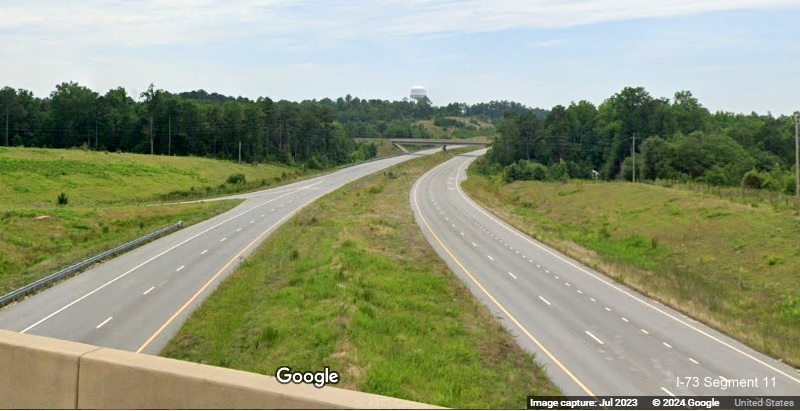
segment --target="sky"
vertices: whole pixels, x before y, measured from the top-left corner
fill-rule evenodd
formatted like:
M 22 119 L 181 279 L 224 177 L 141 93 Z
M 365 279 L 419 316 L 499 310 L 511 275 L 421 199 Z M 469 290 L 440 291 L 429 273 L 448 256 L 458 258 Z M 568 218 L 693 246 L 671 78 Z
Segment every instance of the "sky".
M 781 115 L 800 110 L 800 0 L 331 0 L 325 1 L 279 0 L 1 0 L 0 11 L 0 85 L 26 89 L 41 97 L 48 96 L 59 82 L 75 81 L 102 94 L 121 85 L 136 99 L 152 82 L 156 88 L 174 92 L 202 89 L 226 95 L 296 101 L 346 96 L 392 100 L 408 97 L 411 86 L 423 85 L 434 105 L 510 100 L 541 109 L 583 100 L 598 104 L 627 86 L 644 87 L 652 96 L 670 98 L 678 91 L 689 90 L 708 110 Z

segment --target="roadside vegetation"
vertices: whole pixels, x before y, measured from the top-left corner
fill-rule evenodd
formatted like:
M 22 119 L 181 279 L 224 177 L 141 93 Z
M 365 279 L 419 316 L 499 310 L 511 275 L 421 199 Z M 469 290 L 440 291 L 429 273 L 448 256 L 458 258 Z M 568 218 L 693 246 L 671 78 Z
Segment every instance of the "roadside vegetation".
M 71 150 L 16 148 L 0 148 L 0 294 L 4 294 L 53 272 L 143 235 L 180 221 L 191 224 L 210 218 L 235 206 L 238 201 L 197 204 L 149 206 L 170 199 L 184 199 L 252 190 L 303 177 L 305 173 L 291 167 L 270 165 L 244 165 L 202 158 L 152 156 Z
M 195 311 L 160 355 L 175 358 L 271 375 L 283 364 L 298 370 L 320 370 L 327 366 L 343 375 L 339 387 L 456 408 L 521 408 L 527 395 L 557 395 L 559 391 L 532 358 L 455 277 L 428 244 L 416 224 L 407 197 L 414 180 L 454 153 L 425 156 L 359 180 L 320 199 L 278 229 Z
M 497 215 L 534 237 L 636 289 L 765 353 L 800 368 L 800 298 L 800 220 L 795 209 L 770 205 L 767 195 L 759 203 L 752 199 L 746 204 L 721 198 L 713 190 L 703 193 L 692 190 L 619 182 L 610 183 L 564 179 L 560 182 L 520 181 L 508 183 L 504 175 L 479 173 L 480 164 L 470 169 L 470 177 L 463 185 L 466 192 Z

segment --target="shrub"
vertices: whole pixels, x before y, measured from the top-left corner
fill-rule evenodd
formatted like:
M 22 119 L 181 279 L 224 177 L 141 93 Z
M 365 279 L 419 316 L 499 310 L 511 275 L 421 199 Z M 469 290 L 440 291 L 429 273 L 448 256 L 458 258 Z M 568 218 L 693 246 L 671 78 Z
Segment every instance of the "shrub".
M 68 199 L 67 195 L 63 192 L 59 194 L 59 195 L 57 198 L 57 204 L 60 205 L 67 205 L 68 203 Z
M 227 183 L 230 184 L 244 184 L 246 181 L 245 175 L 241 173 L 235 173 L 230 175 L 227 179 Z
M 557 163 L 553 163 L 549 168 L 549 174 L 552 179 L 564 182 L 568 181 L 569 179 L 568 167 L 565 161 L 562 160 Z
M 326 167 L 324 165 L 316 156 L 312 156 L 306 163 L 307 168 L 316 170 L 320 170 Z
M 550 180 L 550 175 L 547 167 L 539 163 L 521 160 L 516 163 L 511 164 L 504 168 L 504 177 L 507 182 L 512 182 L 518 180 L 527 180 L 546 181 Z
M 743 187 L 748 188 L 760 189 L 764 182 L 764 178 L 761 173 L 755 170 L 751 170 L 746 173 L 743 177 L 741 183 Z

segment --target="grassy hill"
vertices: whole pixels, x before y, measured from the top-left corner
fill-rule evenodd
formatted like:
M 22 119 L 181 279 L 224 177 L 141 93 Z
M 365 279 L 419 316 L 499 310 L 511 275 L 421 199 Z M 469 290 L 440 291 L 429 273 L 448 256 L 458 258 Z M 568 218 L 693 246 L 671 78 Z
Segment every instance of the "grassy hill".
M 204 220 L 235 206 L 238 201 L 199 204 L 146 206 L 170 198 L 189 198 L 262 188 L 300 177 L 298 170 L 286 166 L 241 164 L 200 158 L 172 157 L 70 150 L 14 148 L 0 148 L 0 295 L 95 254 L 181 220 L 188 224 Z M 245 175 L 246 184 L 226 184 L 229 175 L 238 173 Z M 57 198 L 63 191 L 68 199 L 67 205 L 57 205 Z
M 248 182 L 265 186 L 298 174 L 296 169 L 277 165 L 260 165 L 256 166 L 202 158 L 154 156 L 136 154 L 97 152 L 92 151 L 25 148 L 0 148 L 0 205 L 45 207 L 54 204 L 59 193 L 64 190 L 69 199 L 69 204 L 79 206 L 125 204 L 147 201 L 152 201 L 160 195 L 179 190 L 190 190 L 193 186 L 196 191 L 219 188 L 232 173 L 243 173 Z
M 778 210 L 765 204 L 746 205 L 690 191 L 641 184 L 577 182 L 564 183 L 518 182 L 506 185 L 473 173 L 464 185 L 467 192 L 500 216 L 535 237 L 635 288 L 762 351 L 796 366 L 800 366 L 800 300 L 800 219 L 794 212 Z
M 472 138 L 479 137 L 483 139 L 493 137 L 495 132 L 494 126 L 490 123 L 477 117 L 444 117 L 445 120 L 450 122 L 456 126 L 438 126 L 434 124 L 434 120 L 424 120 L 418 121 L 433 138 Z

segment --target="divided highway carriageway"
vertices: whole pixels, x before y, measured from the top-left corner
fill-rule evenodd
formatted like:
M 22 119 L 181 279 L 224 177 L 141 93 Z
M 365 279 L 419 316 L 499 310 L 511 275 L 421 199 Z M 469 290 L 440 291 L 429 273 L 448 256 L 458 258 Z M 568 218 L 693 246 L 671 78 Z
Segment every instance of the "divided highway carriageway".
M 484 151 L 457 156 L 426 173 L 412 188 L 410 199 L 417 221 L 427 239 L 446 263 L 513 333 L 521 346 L 533 352 L 556 384 L 568 395 L 726 395 L 797 395 L 800 391 L 800 371 L 759 353 L 728 337 L 634 291 L 534 240 L 490 213 L 470 199 L 458 185 L 465 179 L 467 165 Z
M 0 310 L 0 329 L 51 337 L 99 346 L 152 354 L 158 354 L 189 315 L 227 275 L 273 231 L 303 207 L 349 182 L 424 154 L 437 153 L 439 148 L 413 154 L 382 159 L 345 168 L 325 175 L 263 191 L 227 197 L 245 199 L 241 204 L 225 213 L 162 238 L 101 264 L 25 300 Z

